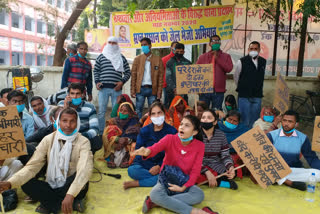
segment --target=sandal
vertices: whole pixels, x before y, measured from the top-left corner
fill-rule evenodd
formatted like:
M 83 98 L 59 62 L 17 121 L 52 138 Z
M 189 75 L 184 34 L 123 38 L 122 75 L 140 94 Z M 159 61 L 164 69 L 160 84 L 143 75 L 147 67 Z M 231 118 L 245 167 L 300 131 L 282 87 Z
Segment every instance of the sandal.
M 128 161 L 124 161 L 126 162 L 122 162 L 120 165 L 120 168 L 128 168 L 129 166 L 129 162 Z
M 40 204 L 35 210 L 35 212 L 43 214 L 49 214 L 49 211 L 44 207 Z
M 114 169 L 115 167 L 116 169 L 116 164 L 114 162 L 110 161 L 107 162 L 107 167 L 110 168 Z
M 85 209 L 84 202 L 81 198 L 80 200 L 74 200 L 73 206 L 73 210 L 78 212 L 83 213 Z

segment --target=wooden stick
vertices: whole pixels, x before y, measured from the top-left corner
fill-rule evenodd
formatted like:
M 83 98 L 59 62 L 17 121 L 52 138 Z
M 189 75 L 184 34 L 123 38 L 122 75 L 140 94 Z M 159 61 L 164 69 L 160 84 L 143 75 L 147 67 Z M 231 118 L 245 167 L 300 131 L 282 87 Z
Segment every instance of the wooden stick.
M 197 94 L 194 94 L 194 98 L 195 106 L 194 104 L 195 111 L 195 115 L 198 116 L 197 103 Z
M 244 167 L 246 165 L 244 164 L 243 164 L 235 168 L 233 169 L 236 170 L 237 170 Z M 217 176 L 216 175 L 216 179 L 217 179 L 223 176 L 227 175 L 227 172 L 224 173 Z M 209 182 L 208 181 L 207 179 L 206 181 L 204 181 L 198 184 L 198 186 L 200 186 Z
M 3 203 L 3 197 L 1 192 L 0 195 L 0 201 L 2 213 L 5 213 Z

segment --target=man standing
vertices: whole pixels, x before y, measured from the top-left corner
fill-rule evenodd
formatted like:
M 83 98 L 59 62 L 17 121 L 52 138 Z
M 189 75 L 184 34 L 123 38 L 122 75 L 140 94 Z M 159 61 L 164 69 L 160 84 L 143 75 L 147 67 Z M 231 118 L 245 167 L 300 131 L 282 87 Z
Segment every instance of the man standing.
M 5 88 L 1 90 L 0 93 L 0 107 L 4 107 L 8 105 L 8 101 L 7 96 L 9 92 L 13 90 L 12 88 Z
M 176 66 L 183 65 L 188 65 L 192 64 L 190 61 L 183 56 L 185 52 L 185 48 L 184 44 L 180 43 L 177 43 L 175 47 L 175 55 L 167 62 L 166 67 L 166 77 L 167 83 L 166 92 L 167 98 L 169 105 L 170 105 L 173 99 L 177 94 L 176 87 Z M 188 101 L 188 95 L 186 94 L 181 96 L 186 100 L 187 103 Z
M 99 55 L 96 61 L 94 69 L 94 75 L 96 87 L 99 92 L 98 97 L 99 95 L 99 115 L 98 113 L 100 135 L 101 133 L 101 136 L 104 130 L 105 122 L 105 116 L 106 110 L 108 105 L 109 97 L 111 97 L 112 109 L 116 103 L 118 96 L 122 94 L 122 87 L 129 79 L 131 75 L 130 68 L 128 63 L 126 59 L 121 53 L 120 49 L 118 45 L 118 39 L 115 37 L 108 37 L 108 44 L 104 48 L 102 54 Z
M 136 98 L 136 107 L 139 118 L 141 119 L 145 100 L 146 97 L 148 99 L 148 103 L 149 107 L 156 98 L 160 99 L 162 94 L 163 80 L 163 64 L 161 58 L 152 54 L 151 51 L 151 40 L 148 38 L 142 38 L 140 41 L 143 54 L 140 55 L 135 58 L 132 66 L 131 89 L 131 97 Z
M 224 97 L 224 94 L 226 90 L 226 83 L 227 73 L 231 72 L 233 68 L 232 60 L 229 54 L 223 52 L 220 48 L 221 44 L 221 38 L 217 35 L 213 35 L 210 39 L 209 46 L 211 47 L 211 51 L 203 54 L 198 58 L 197 64 L 214 64 L 214 93 L 199 94 L 199 100 L 206 102 L 210 109 L 210 103 L 213 110 L 222 110 L 222 105 Z
M 98 136 L 99 131 L 98 122 L 95 106 L 87 101 L 83 101 L 82 99 L 84 95 L 85 88 L 83 84 L 79 83 L 71 83 L 68 88 L 68 94 L 64 101 L 60 101 L 57 106 L 62 106 L 65 108 L 70 107 L 74 108 L 77 112 L 80 118 L 80 127 L 79 132 L 84 136 L 90 140 L 91 147 L 93 154 L 102 147 L 102 142 L 100 136 Z
M 22 186 L 22 190 L 34 200 L 40 201 L 40 205 L 37 207 L 36 212 L 43 213 L 58 213 L 60 209 L 65 214 L 72 213 L 73 207 L 80 212 L 84 211 L 82 199 L 84 198 L 88 190 L 88 181 L 91 175 L 93 167 L 93 156 L 90 150 L 90 144 L 88 140 L 79 133 L 80 122 L 77 112 L 71 108 L 66 108 L 61 112 L 57 122 L 57 131 L 45 137 L 41 142 L 30 160 L 25 167 L 15 174 L 6 182 L 0 182 L 0 192 L 5 190 Z M 36 179 L 35 177 L 45 164 L 48 164 L 47 168 L 46 181 Z
M 295 129 L 298 126 L 299 116 L 295 111 L 289 110 L 284 113 L 281 123 L 281 128 L 267 133 L 268 137 L 274 146 L 281 155 L 288 165 L 291 167 L 292 173 L 277 182 L 281 185 L 283 183 L 291 187 L 302 190 L 306 190 L 306 186 L 305 182 L 307 182 L 311 172 L 316 172 L 317 181 L 319 180 L 320 174 L 320 161 L 315 152 L 311 150 L 311 145 L 310 141 L 306 135 L 302 133 Z M 301 153 L 312 169 L 304 169 L 300 160 L 300 155 Z
M 81 42 L 77 44 L 78 52 L 78 54 L 72 57 L 67 58 L 65 61 L 64 69 L 62 77 L 61 88 L 62 89 L 69 86 L 71 82 L 72 83 L 81 83 L 85 85 L 86 87 L 87 92 L 88 96 L 88 101 L 92 101 L 92 68 L 91 64 L 86 58 L 86 57 L 88 50 L 88 46 L 86 42 Z
M 167 83 L 166 80 L 166 65 L 169 60 L 173 57 L 174 57 L 175 53 L 175 47 L 178 42 L 176 41 L 175 41 L 171 43 L 170 52 L 171 53 L 167 55 L 162 58 L 163 65 L 164 69 L 163 82 L 163 90 L 164 100 L 164 104 L 166 108 L 169 108 L 170 104 L 168 101 L 167 95 L 166 92 Z
M 32 115 L 34 120 L 35 125 L 35 129 L 38 130 L 40 128 L 44 128 L 50 125 L 51 123 L 49 117 L 50 107 L 45 99 L 40 96 L 35 96 L 31 98 L 30 103 L 30 110 L 32 111 Z
M 263 57 L 259 56 L 260 50 L 260 42 L 254 41 L 249 44 L 248 52 L 250 53 L 247 56 L 243 57 L 237 62 L 234 75 L 234 80 L 237 86 L 238 100 L 239 110 L 241 114 L 242 121 L 247 127 L 252 128 L 254 122 L 259 118 L 261 110 L 261 100 L 263 96 L 263 85 L 266 65 L 266 61 Z
M 25 109 L 25 107 L 26 95 L 22 92 L 18 90 L 13 90 L 9 92 L 7 96 L 8 102 L 9 105 L 16 106 L 20 117 L 23 130 L 24 134 L 25 139 L 26 138 L 32 135 L 34 131 L 34 122 L 33 118 L 29 114 L 24 111 Z

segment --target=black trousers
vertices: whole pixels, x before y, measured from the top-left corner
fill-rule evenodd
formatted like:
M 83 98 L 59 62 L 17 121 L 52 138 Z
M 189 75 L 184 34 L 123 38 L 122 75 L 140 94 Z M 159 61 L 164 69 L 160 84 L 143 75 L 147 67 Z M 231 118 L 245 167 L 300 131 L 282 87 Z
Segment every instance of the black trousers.
M 91 146 L 91 150 L 93 154 L 96 154 L 94 153 L 102 148 L 102 136 L 96 135 L 98 136 L 93 137 L 95 138 L 89 139 Z
M 50 186 L 47 182 L 35 179 L 35 178 L 32 179 L 22 186 L 22 190 L 29 196 L 33 199 L 36 200 L 40 201 L 41 205 L 45 208 L 51 213 L 58 213 L 61 208 L 61 204 L 65 197 L 70 186 L 75 178 L 75 174 L 73 175 L 68 177 L 64 186 L 59 188 L 53 189 Z M 79 200 L 84 198 L 88 190 L 89 184 L 88 182 L 83 189 L 80 192 L 75 199 L 75 200 Z

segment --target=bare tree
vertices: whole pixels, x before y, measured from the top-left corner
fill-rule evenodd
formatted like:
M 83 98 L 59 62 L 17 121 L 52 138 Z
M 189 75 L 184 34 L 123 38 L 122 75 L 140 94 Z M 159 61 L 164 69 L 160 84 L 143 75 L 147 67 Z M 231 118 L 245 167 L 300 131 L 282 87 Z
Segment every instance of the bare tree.
M 64 43 L 69 33 L 78 19 L 82 12 L 87 6 L 91 1 L 92 0 L 80 0 L 77 4 L 71 15 L 68 20 L 64 26 L 62 30 L 57 36 L 53 65 L 54 66 L 62 66 L 63 64 L 63 57 L 64 59 L 63 53 L 64 55 L 63 49 Z

